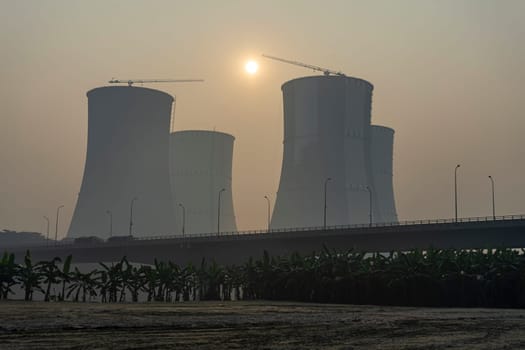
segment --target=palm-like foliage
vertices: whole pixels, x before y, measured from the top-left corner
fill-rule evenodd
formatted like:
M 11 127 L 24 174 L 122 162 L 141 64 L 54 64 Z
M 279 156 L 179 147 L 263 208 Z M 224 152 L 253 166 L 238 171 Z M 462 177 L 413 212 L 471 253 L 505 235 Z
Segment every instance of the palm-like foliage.
M 150 302 L 154 300 L 155 298 L 156 293 L 155 293 L 158 283 L 156 270 L 154 269 L 150 266 L 142 266 L 141 268 L 144 275 L 145 280 L 145 284 L 143 288 L 143 291 L 147 293 L 147 301 Z
M 0 261 L 0 300 L 8 298 L 8 295 L 13 293 L 12 288 L 16 283 L 15 276 L 17 272 L 17 266 L 15 263 L 15 258 L 14 254 L 8 254 L 6 251 Z
M 71 280 L 71 271 L 70 273 L 72 259 L 72 255 L 68 255 L 64 261 L 64 262 L 63 266 L 61 271 L 60 269 L 60 278 L 62 281 L 62 288 L 61 292 L 59 296 L 59 300 L 63 301 L 65 298 L 66 287 L 67 285 Z
M 24 300 L 28 301 L 32 300 L 34 291 L 37 290 L 43 293 L 43 290 L 40 285 L 43 278 L 42 274 L 39 271 L 38 266 L 34 265 L 31 259 L 30 253 L 31 252 L 27 251 L 24 260 L 24 264 L 19 266 L 17 270 L 16 280 L 20 283 L 24 293 Z
M 171 293 L 175 288 L 176 282 L 174 280 L 178 273 L 178 266 L 170 262 L 159 261 L 155 258 L 154 262 L 156 274 L 157 287 L 155 297 L 155 301 L 171 301 Z
M 42 261 L 38 263 L 38 271 L 41 275 L 43 279 L 44 284 L 46 285 L 44 301 L 49 301 L 51 296 L 51 286 L 60 282 L 59 278 L 61 274 L 57 264 L 61 262 L 61 258 L 56 257 L 49 261 Z
M 28 252 L 23 265 L 16 265 L 13 255 L 5 254 L 0 263 L 0 297 L 5 299 L 15 283 L 19 283 L 25 292 L 25 300 L 31 300 L 34 290 L 43 291 L 46 300 L 51 299 L 51 286 L 62 283 L 62 298 L 71 298 L 76 301 L 98 296 L 102 302 L 124 302 L 128 292 L 133 302 L 138 302 L 142 292 L 146 301 L 218 300 L 243 298 L 364 304 L 454 306 L 525 307 L 525 254 L 510 249 L 490 250 L 447 250 L 431 249 L 424 251 L 392 252 L 388 254 L 366 254 L 354 251 L 340 252 L 325 248 L 319 252 L 304 256 L 295 253 L 287 257 L 270 256 L 266 251 L 260 260 L 250 259 L 241 266 L 224 266 L 203 260 L 199 267 L 191 265 L 181 266 L 169 261 L 155 261 L 153 266 L 134 266 L 124 257 L 120 262 L 109 264 L 100 263 L 101 270 L 83 274 L 77 269 L 69 273 L 70 256 L 66 259 L 63 270 L 57 268 L 58 259 L 33 265 Z
M 97 295 L 96 291 L 97 283 L 95 276 L 97 272 L 96 270 L 87 273 L 83 273 L 79 271 L 79 270 L 76 266 L 70 279 L 70 283 L 68 287 L 68 291 L 67 295 L 68 299 L 71 295 L 74 295 L 73 300 L 77 302 L 79 301 L 80 292 L 82 294 L 82 301 L 86 302 L 88 296 L 92 297 Z
M 243 281 L 242 268 L 236 265 L 227 266 L 224 270 L 224 289 L 225 296 L 230 298 L 231 300 L 235 300 L 239 299 L 241 292 Z
M 97 275 L 100 289 L 102 296 L 103 301 L 113 302 L 122 301 L 125 294 L 125 289 L 124 278 L 126 277 L 123 273 L 123 269 L 124 261 L 127 259 L 124 257 L 121 261 L 115 264 L 107 265 L 104 263 L 98 263 L 104 270 L 97 271 Z M 120 297 L 118 296 L 120 291 Z
M 191 301 L 196 300 L 200 297 L 197 292 L 200 287 L 200 285 L 198 277 L 197 270 L 194 265 L 190 263 L 184 269 L 184 276 L 182 282 L 183 286 L 182 291 L 183 295 L 183 299 Z
M 131 295 L 133 302 L 138 302 L 139 293 L 144 289 L 148 282 L 147 275 L 147 270 L 145 266 L 137 267 L 129 263 L 127 259 L 125 259 L 123 274 L 126 276 L 123 279 L 125 286 L 129 291 Z
M 223 299 L 224 273 L 224 268 L 218 264 L 214 261 L 208 265 L 203 259 L 200 269 L 198 273 L 200 281 L 201 292 L 200 294 L 203 299 L 212 300 L 218 300 Z

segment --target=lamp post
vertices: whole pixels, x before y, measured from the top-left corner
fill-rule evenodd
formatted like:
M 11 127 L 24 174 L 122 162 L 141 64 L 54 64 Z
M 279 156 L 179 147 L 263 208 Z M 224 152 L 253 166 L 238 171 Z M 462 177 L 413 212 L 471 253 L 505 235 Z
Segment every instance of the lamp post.
M 493 220 L 496 220 L 495 209 L 495 201 L 494 178 L 493 180 L 492 176 L 488 176 L 491 182 L 492 196 L 492 206 Z
M 373 222 L 372 211 L 373 206 L 372 205 L 372 199 L 373 199 L 372 195 L 372 191 L 370 187 L 368 186 L 366 186 L 366 188 L 369 193 L 369 226 L 371 227 Z
M 59 222 L 59 215 L 60 209 L 64 207 L 64 205 L 61 205 L 57 207 L 56 216 L 56 220 L 55 237 L 55 246 L 57 243 L 58 230 Z
M 112 237 L 112 220 L 113 222 L 112 212 L 109 210 L 106 211 L 106 212 L 109 216 L 110 220 L 109 231 L 109 236 Z
M 266 199 L 267 203 L 267 227 L 268 233 L 270 230 L 270 201 L 269 197 L 265 195 L 264 198 Z
M 184 205 L 181 203 L 179 203 L 179 205 L 182 209 L 182 234 L 183 238 L 185 234 L 185 215 L 186 217 L 185 209 Z
M 50 221 L 48 217 L 47 216 L 43 216 L 43 217 L 47 222 L 46 244 L 47 246 L 49 242 L 49 235 L 50 225 Z
M 327 207 L 327 185 L 330 180 L 331 182 L 331 178 L 329 177 L 325 179 L 324 186 L 324 207 L 323 224 L 323 228 L 326 229 L 326 225 Z
M 129 236 L 132 236 L 133 218 L 133 206 L 135 201 L 139 199 L 136 197 L 135 197 L 131 200 L 130 205 L 130 212 L 129 229 Z
M 226 190 L 223 188 L 219 191 L 218 200 L 218 206 L 217 223 L 217 236 L 221 235 L 220 234 L 220 220 L 221 210 L 220 212 L 221 206 L 221 194 Z
M 457 171 L 460 166 L 460 164 L 457 164 L 455 168 L 454 180 L 455 206 L 455 222 L 457 222 L 458 218 L 458 209 L 457 190 Z

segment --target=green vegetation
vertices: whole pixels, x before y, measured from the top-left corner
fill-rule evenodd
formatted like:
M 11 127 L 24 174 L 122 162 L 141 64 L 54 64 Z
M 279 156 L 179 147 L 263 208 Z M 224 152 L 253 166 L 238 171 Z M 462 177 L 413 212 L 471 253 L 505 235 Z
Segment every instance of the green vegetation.
M 76 268 L 70 272 L 71 256 L 66 257 L 62 271 L 58 266 L 60 258 L 33 264 L 28 251 L 22 264 L 16 264 L 13 254 L 5 253 L 0 262 L 0 299 L 7 299 L 16 284 L 24 290 L 25 300 L 32 300 L 34 291 L 42 293 L 45 300 L 68 300 L 79 301 L 98 300 L 102 302 L 145 301 L 164 301 L 246 299 L 289 300 L 295 301 L 418 306 L 507 307 L 525 307 L 525 256 L 514 250 L 507 249 L 485 250 L 436 250 L 366 254 L 351 251 L 340 253 L 325 249 L 321 252 L 306 256 L 296 254 L 286 257 L 271 257 L 266 253 L 258 260 L 251 259 L 241 266 L 224 266 L 204 261 L 198 266 L 181 266 L 174 263 L 155 260 L 154 265 L 133 265 L 125 258 L 114 264 L 99 264 L 100 268 L 84 274 Z M 62 292 L 53 296 L 54 285 Z

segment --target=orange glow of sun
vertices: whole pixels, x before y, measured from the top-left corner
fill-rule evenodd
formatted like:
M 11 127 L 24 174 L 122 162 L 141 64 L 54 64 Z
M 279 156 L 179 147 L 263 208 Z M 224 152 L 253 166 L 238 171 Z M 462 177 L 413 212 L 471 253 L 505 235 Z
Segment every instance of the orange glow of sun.
M 252 60 L 249 60 L 245 65 L 245 70 L 248 74 L 253 75 L 257 73 L 259 66 L 257 62 Z

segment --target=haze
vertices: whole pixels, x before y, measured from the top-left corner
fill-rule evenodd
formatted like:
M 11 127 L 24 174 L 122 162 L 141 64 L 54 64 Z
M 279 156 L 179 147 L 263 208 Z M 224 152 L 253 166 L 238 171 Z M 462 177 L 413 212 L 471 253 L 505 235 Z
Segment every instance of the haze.
M 302 68 L 265 60 L 259 54 L 265 53 L 338 70 L 374 83 L 372 123 L 395 128 L 394 163 L 394 184 L 399 220 L 454 217 L 453 169 L 459 162 L 459 216 L 491 216 L 490 174 L 496 181 L 496 214 L 524 214 L 525 182 L 525 123 L 523 82 L 525 78 L 525 20 L 525 1 L 491 1 L 418 1 L 191 1 L 4 1 L 0 2 L 0 167 L 0 228 L 45 232 L 44 214 L 54 219 L 56 207 L 63 204 L 58 237 L 66 235 L 83 174 L 87 132 L 87 90 L 105 85 L 110 78 L 205 78 L 206 83 L 145 85 L 176 95 L 175 130 L 202 129 L 223 131 L 235 135 L 233 189 L 238 228 L 244 230 L 266 227 L 266 194 L 274 201 L 281 168 L 283 127 L 281 84 L 296 77 L 318 74 Z M 247 75 L 243 67 L 250 58 L 260 63 L 257 74 Z

